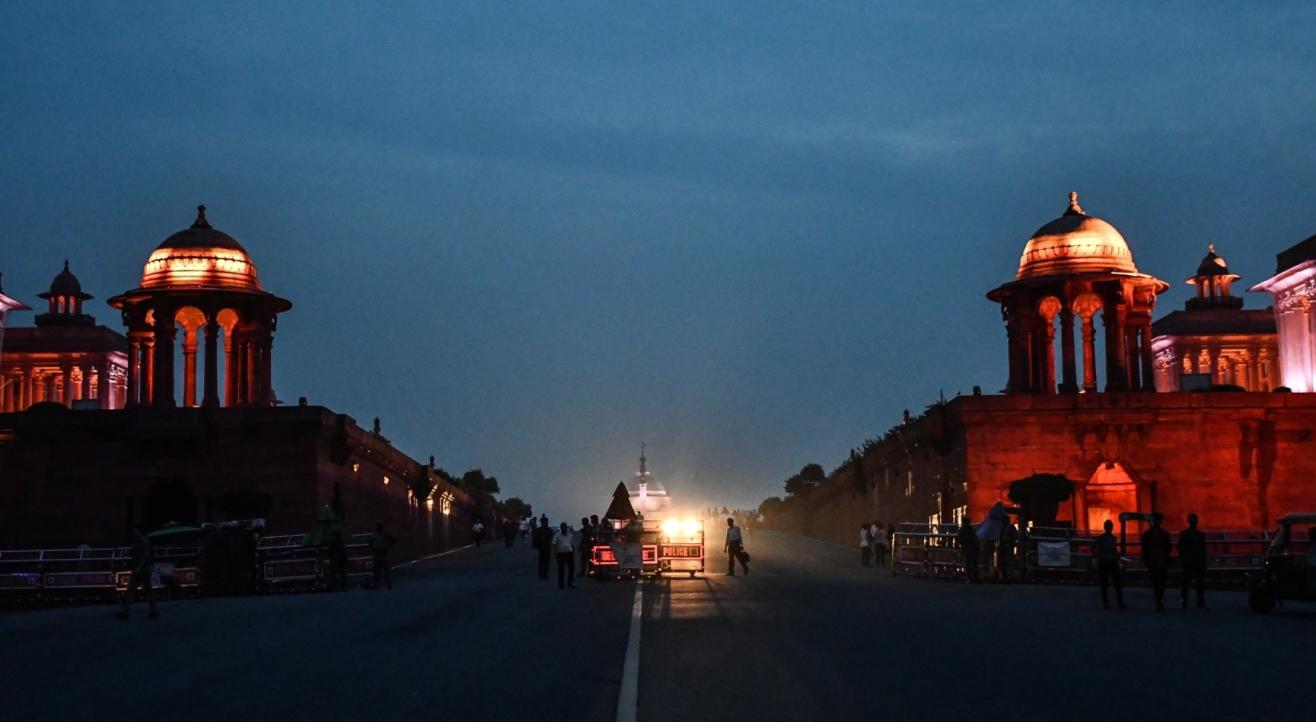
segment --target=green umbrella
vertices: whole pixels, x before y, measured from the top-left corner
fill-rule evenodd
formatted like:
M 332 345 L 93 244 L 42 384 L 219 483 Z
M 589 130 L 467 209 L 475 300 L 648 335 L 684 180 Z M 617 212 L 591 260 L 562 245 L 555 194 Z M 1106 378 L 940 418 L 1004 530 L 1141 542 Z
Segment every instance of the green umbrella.
M 326 504 L 320 513 L 315 526 L 303 539 L 301 545 L 305 547 L 327 546 L 332 540 L 335 532 L 340 533 L 345 544 L 351 537 L 351 533 L 334 512 L 330 506 Z
M 202 532 L 201 528 L 186 525 L 175 521 L 170 521 L 153 531 L 144 536 L 153 541 L 158 541 Z

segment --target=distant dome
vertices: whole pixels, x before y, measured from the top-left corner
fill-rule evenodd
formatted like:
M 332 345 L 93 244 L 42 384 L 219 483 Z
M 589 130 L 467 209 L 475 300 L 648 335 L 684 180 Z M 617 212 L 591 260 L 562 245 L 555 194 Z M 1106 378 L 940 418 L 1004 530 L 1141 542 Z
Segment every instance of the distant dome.
M 169 236 L 149 257 L 144 269 L 141 284 L 142 289 L 183 289 L 206 288 L 257 291 L 261 290 L 255 265 L 241 244 L 229 235 L 212 227 L 205 218 L 205 205 L 200 205 L 197 217 L 192 226 Z
M 1021 257 L 1016 280 L 1085 273 L 1121 273 L 1134 274 L 1138 272 L 1125 239 L 1112 225 L 1102 219 L 1085 214 L 1077 202 L 1077 193 L 1071 193 L 1068 208 L 1063 215 L 1039 228 L 1028 241 Z
M 75 297 L 85 300 L 90 300 L 93 296 L 83 293 L 79 279 L 70 271 L 69 262 L 65 259 L 63 270 L 52 280 L 49 290 L 37 295 L 41 298 L 46 299 L 60 296 Z

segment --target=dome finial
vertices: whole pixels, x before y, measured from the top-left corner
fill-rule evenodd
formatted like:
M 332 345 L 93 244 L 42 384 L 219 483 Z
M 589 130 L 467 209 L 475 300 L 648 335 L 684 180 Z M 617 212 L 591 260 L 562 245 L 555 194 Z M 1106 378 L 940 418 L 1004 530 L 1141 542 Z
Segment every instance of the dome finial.
M 1064 215 L 1085 215 L 1085 214 L 1078 201 L 1078 193 L 1075 191 L 1070 191 L 1069 196 L 1068 207 Z
M 64 259 L 64 264 L 63 268 L 64 272 L 69 272 L 69 261 L 66 257 L 66 259 Z
M 207 220 L 205 215 L 206 207 L 203 203 L 197 206 L 197 217 L 192 226 L 194 228 L 209 228 L 211 227 Z
M 1215 254 L 1214 242 L 1209 242 L 1208 245 L 1208 253 L 1211 254 Z

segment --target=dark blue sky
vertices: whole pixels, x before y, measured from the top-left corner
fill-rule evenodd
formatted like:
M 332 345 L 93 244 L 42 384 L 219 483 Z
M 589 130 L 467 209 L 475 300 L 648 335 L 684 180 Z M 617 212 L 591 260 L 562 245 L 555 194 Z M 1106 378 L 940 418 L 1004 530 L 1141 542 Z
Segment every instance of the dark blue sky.
M 8 3 L 0 5 L 0 256 L 6 291 L 32 302 L 68 256 L 105 323 L 119 325 L 102 299 L 135 285 L 148 252 L 207 203 L 211 221 L 247 245 L 268 288 L 296 302 L 276 336 L 275 389 L 285 401 L 304 396 L 368 423 L 377 414 L 398 447 L 457 472 L 478 464 L 553 516 L 600 510 L 646 439 L 653 469 L 684 501 L 752 505 L 808 460 L 832 468 L 849 449 L 945 392 L 1003 386 L 1006 348 L 998 310 L 982 294 L 1012 276 L 1026 237 L 1063 210 L 1068 190 L 1125 233 L 1140 269 L 1174 282 L 1160 311 L 1182 307 L 1188 276 L 1212 240 L 1248 285 L 1269 275 L 1276 252 L 1316 231 L 1316 13 L 1306 4 L 1039 3 L 1028 9 L 958 2 L 882 10 L 877 3 L 498 3 L 251 5 Z

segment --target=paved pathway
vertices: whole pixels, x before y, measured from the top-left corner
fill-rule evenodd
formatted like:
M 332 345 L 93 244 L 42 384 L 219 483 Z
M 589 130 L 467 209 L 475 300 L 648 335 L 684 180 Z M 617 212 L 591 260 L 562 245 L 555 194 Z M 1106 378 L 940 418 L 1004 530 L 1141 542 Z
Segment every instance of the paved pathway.
M 1292 719 L 1316 707 L 1311 654 L 1316 634 L 1316 607 L 1265 617 L 1248 613 L 1242 594 L 1213 594 L 1211 610 L 1152 614 L 1147 589 L 1131 590 L 1129 612 L 1102 612 L 1094 589 L 960 584 L 897 578 L 857 565 L 857 552 L 810 540 L 760 532 L 746 542 L 755 558 L 749 577 L 674 578 L 643 583 L 636 711 L 641 722 L 967 718 L 971 714 L 1022 720 L 1181 716 L 1198 719 Z M 162 619 L 117 621 L 104 606 L 0 614 L 0 699 L 5 721 L 182 717 L 193 720 L 273 719 L 443 719 L 612 722 L 616 715 L 636 584 L 583 582 L 571 592 L 535 580 L 531 551 L 490 546 L 415 566 L 397 575 L 395 590 L 203 600 L 164 604 Z

